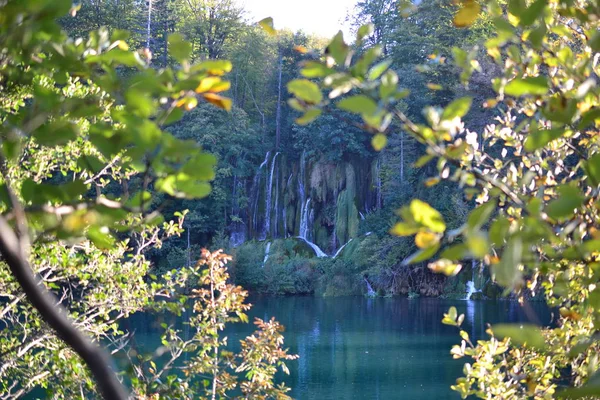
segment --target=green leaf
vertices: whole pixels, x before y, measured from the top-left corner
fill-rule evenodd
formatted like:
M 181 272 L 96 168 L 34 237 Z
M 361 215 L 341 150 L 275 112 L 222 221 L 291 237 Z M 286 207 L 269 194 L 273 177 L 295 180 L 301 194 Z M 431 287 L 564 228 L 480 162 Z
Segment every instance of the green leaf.
M 65 144 L 72 140 L 76 139 L 79 133 L 78 126 L 69 121 L 63 120 L 60 120 L 48 123 L 41 126 L 33 132 L 33 136 L 40 145 L 52 147 Z
M 497 324 L 492 327 L 492 330 L 496 336 L 503 338 L 507 337 L 510 338 L 512 343 L 516 345 L 523 345 L 540 350 L 545 348 L 545 341 L 540 330 L 537 326 L 530 324 L 524 324 L 520 325 L 512 324 Z
M 441 246 L 439 242 L 432 246 L 418 251 L 402 261 L 402 265 L 405 266 L 425 261 L 429 259 L 435 255 Z
M 600 50 L 600 31 L 596 31 L 593 35 L 588 42 L 588 44 L 593 51 L 595 52 L 599 52 Z
M 524 26 L 528 26 L 533 24 L 542 14 L 547 3 L 547 0 L 536 0 L 523 12 L 519 15 L 520 21 L 520 25 Z
M 207 153 L 200 153 L 195 156 L 191 159 L 181 168 L 181 172 L 182 172 L 197 180 L 205 180 L 207 181 L 215 179 L 215 172 L 214 168 L 217 164 L 217 160 L 215 156 L 211 154 Z
M 510 226 L 510 222 L 505 216 L 500 216 L 491 224 L 489 232 L 489 236 L 492 243 L 497 246 L 502 246 L 505 239 L 507 237 Z
M 457 117 L 462 117 L 466 115 L 470 108 L 472 103 L 472 97 L 464 97 L 455 100 L 450 103 L 444 110 L 442 116 L 442 120 L 451 120 Z
M 480 259 L 487 255 L 489 251 L 489 244 L 486 236 L 480 232 L 469 233 L 467 240 L 467 244 L 470 251 L 473 257 Z
M 536 77 L 529 77 L 521 79 L 515 79 L 508 83 L 505 87 L 504 92 L 508 95 L 516 97 L 527 95 L 545 95 L 549 90 L 547 78 L 542 76 Z
M 115 240 L 113 236 L 109 232 L 108 228 L 104 227 L 92 226 L 87 231 L 86 235 L 98 248 L 103 249 L 109 249 L 114 246 Z
M 274 22 L 272 17 L 268 17 L 263 19 L 258 22 L 259 26 L 268 34 L 270 35 L 274 35 L 276 34 L 276 30 L 274 28 Z
M 182 181 L 178 180 L 177 184 L 177 188 L 180 193 L 177 197 L 181 197 L 189 199 L 200 199 L 205 197 L 209 195 L 211 191 L 211 185 L 205 182 L 199 182 L 191 180 L 186 180 Z
M 561 137 L 565 133 L 565 129 L 555 128 L 556 129 L 541 130 L 537 130 L 531 133 L 526 139 L 524 143 L 524 147 L 526 151 L 531 152 L 542 148 L 546 145 L 552 141 Z
M 600 153 L 595 154 L 591 157 L 585 162 L 584 167 L 588 179 L 592 185 L 596 185 L 600 184 Z
M 445 259 L 456 260 L 460 260 L 464 258 L 468 252 L 468 247 L 464 244 L 458 244 L 448 247 L 446 247 L 444 251 L 440 254 L 440 258 Z
M 348 45 L 344 42 L 343 35 L 341 29 L 334 37 L 329 44 L 326 49 L 326 54 L 330 55 L 334 59 L 337 64 L 342 66 L 345 65 L 347 57 L 348 57 L 349 49 Z
M 579 123 L 578 128 L 578 129 L 583 130 L 589 126 L 590 125 L 592 125 L 596 123 L 596 121 L 600 121 L 600 108 L 593 108 L 593 109 L 583 114 Z
M 576 209 L 580 207 L 585 199 L 578 188 L 567 185 L 564 185 L 558 188 L 559 195 L 558 198 L 549 203 L 546 209 L 547 214 L 554 219 L 564 219 L 572 216 Z
M 331 74 L 335 72 L 334 70 L 319 62 L 315 61 L 309 61 L 304 63 L 301 71 L 301 75 L 307 78 L 317 78 L 324 77 Z
M 390 233 L 397 236 L 410 236 L 416 234 L 419 230 L 419 228 L 415 225 L 402 222 L 398 222 L 400 223 L 397 223 L 391 228 Z
M 300 125 L 307 125 L 309 124 L 318 118 L 321 114 L 322 113 L 321 109 L 315 108 L 310 108 L 312 109 L 307 110 L 303 116 L 296 119 L 295 122 Z
M 495 276 L 496 281 L 501 285 L 507 288 L 514 288 L 521 280 L 521 271 L 518 269 L 521 263 L 523 247 L 522 242 L 520 238 L 510 239 L 502 255 L 500 262 L 492 266 L 492 272 Z
M 380 151 L 386 146 L 387 142 L 387 137 L 385 134 L 379 133 L 374 136 L 372 140 L 372 144 L 373 148 L 377 151 Z
M 392 64 L 393 60 L 389 59 L 381 62 L 373 66 L 369 71 L 368 76 L 368 80 L 372 81 L 377 79 L 386 71 L 387 71 L 391 64 Z
M 141 191 L 136 193 L 126 202 L 126 206 L 130 208 L 139 208 L 148 209 L 151 203 L 152 199 L 152 194 L 147 191 Z
M 192 47 L 190 43 L 186 41 L 182 35 L 178 33 L 168 35 L 168 51 L 171 56 L 180 63 L 182 63 L 189 59 L 192 49 Z
M 477 208 L 471 212 L 468 218 L 467 222 L 467 226 L 472 230 L 477 230 L 481 228 L 489 219 L 493 213 L 496 208 L 496 200 L 491 200 Z
M 364 38 L 373 34 L 374 30 L 374 25 L 372 24 L 365 24 L 361 26 L 360 26 L 357 32 L 356 38 L 357 42 L 361 42 Z
M 348 111 L 353 113 L 371 115 L 376 113 L 378 108 L 377 104 L 374 100 L 370 98 L 365 95 L 355 95 L 343 99 L 337 103 L 337 107 L 343 110 Z
M 298 79 L 290 81 L 287 85 L 288 91 L 298 98 L 308 103 L 315 104 L 319 104 L 322 100 L 323 96 L 317 84 L 308 80 L 304 79 Z

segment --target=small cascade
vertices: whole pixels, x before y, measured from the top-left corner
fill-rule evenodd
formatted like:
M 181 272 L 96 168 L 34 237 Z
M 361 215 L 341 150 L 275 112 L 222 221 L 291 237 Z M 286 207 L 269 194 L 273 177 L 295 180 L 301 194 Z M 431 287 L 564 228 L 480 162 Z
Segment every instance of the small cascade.
M 272 159 L 269 179 L 269 183 L 266 190 L 266 203 L 265 210 L 264 235 L 265 237 L 270 234 L 271 220 L 272 191 L 273 187 L 273 181 L 276 162 L 277 158 L 281 153 L 277 152 Z
M 239 230 L 231 232 L 230 239 L 230 243 L 231 247 L 237 247 L 241 245 L 245 242 L 246 238 L 245 230 L 242 225 L 242 228 Z
M 310 209 L 308 220 L 306 236 L 305 238 L 308 240 L 313 240 L 313 231 L 312 227 L 314 226 L 315 215 L 314 210 L 315 209 L 311 208 Z
M 365 276 L 364 279 L 364 280 L 366 284 L 367 288 L 367 296 L 370 297 L 375 297 L 376 295 L 376 293 L 373 289 L 370 283 L 369 282 Z
M 305 152 L 303 151 L 301 156 L 300 163 L 300 169 L 299 173 L 298 182 L 299 191 L 301 202 L 300 204 L 304 204 L 306 200 L 305 185 L 305 181 L 304 183 L 305 178 L 306 170 L 305 172 L 306 166 L 306 161 Z
M 307 239 L 307 237 L 309 230 L 310 204 L 311 200 L 309 197 L 305 202 L 303 206 L 301 211 L 300 222 L 300 229 L 299 233 L 301 238 Z
M 269 257 L 270 250 L 271 244 L 271 242 L 267 242 L 265 250 L 265 256 L 263 260 L 262 267 L 263 268 L 264 268 Z
M 476 290 L 474 281 L 471 280 L 466 283 L 466 287 L 467 293 L 465 299 L 466 300 L 470 300 L 472 295 L 478 291 Z
M 251 194 L 253 199 L 252 204 L 252 227 L 256 232 L 258 229 L 258 204 L 260 195 L 259 194 L 260 184 L 261 172 L 268 162 L 269 157 L 271 152 L 269 150 L 266 154 L 264 161 L 260 165 L 258 170 L 254 177 Z
M 303 237 L 299 236 L 297 238 L 302 240 L 310 246 L 315 252 L 315 253 L 319 259 L 320 258 L 328 257 L 327 254 L 320 249 L 319 246 Z
M 467 294 L 466 295 L 465 300 L 471 300 L 472 295 L 475 293 L 479 293 L 482 291 L 476 289 L 475 280 L 476 282 L 476 264 L 475 260 L 472 260 L 472 279 L 466 283 L 466 290 Z
M 340 247 L 335 253 L 333 257 L 334 259 L 338 257 L 338 256 L 342 251 L 353 239 L 350 239 L 350 240 Z
M 359 212 L 360 219 L 363 220 L 365 219 L 365 215 L 361 212 Z

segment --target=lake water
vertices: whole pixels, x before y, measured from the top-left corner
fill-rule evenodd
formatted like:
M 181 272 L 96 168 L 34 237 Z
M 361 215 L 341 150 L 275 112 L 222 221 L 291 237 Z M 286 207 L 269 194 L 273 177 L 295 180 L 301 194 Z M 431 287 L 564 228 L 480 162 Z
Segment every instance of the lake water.
M 268 319 L 273 316 L 285 326 L 285 346 L 301 357 L 297 360 L 289 362 L 290 376 L 281 376 L 292 389 L 291 396 L 297 399 L 331 400 L 336 399 L 457 399 L 461 398 L 449 388 L 461 374 L 465 360 L 453 360 L 449 353 L 452 345 L 460 341 L 456 328 L 442 325 L 440 321 L 450 306 L 454 306 L 465 315 L 464 328 L 474 339 L 485 338 L 486 323 L 513 322 L 531 322 L 543 325 L 551 324 L 552 312 L 542 303 L 530 303 L 524 308 L 512 301 L 471 301 L 432 299 L 379 298 L 371 299 L 359 297 L 333 298 L 303 297 L 251 297 L 250 302 L 254 305 L 248 316 Z M 158 338 L 162 317 L 133 316 L 130 325 L 136 329 L 136 343 L 142 347 L 159 345 Z M 239 324 L 226 331 L 231 344 L 253 332 L 253 324 Z

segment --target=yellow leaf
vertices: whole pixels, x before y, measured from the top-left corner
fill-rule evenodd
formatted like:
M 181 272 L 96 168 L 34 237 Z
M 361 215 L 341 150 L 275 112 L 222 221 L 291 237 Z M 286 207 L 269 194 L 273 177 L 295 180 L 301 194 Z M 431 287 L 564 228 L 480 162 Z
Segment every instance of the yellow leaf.
M 427 86 L 430 90 L 440 90 L 444 88 L 441 85 L 433 83 L 427 83 L 426 87 Z
M 273 22 L 273 18 L 271 17 L 267 17 L 258 22 L 262 29 L 270 35 L 274 35 L 276 34 L 276 30 L 274 29 Z
M 481 8 L 477 1 L 470 0 L 463 3 L 462 7 L 457 13 L 454 18 L 454 25 L 457 27 L 467 27 L 473 24 L 473 23 L 477 18 L 481 10 Z
M 429 264 L 428 267 L 432 272 L 437 273 L 442 273 L 447 276 L 454 276 L 458 274 L 462 268 L 462 264 L 457 264 L 447 259 L 441 259 L 436 261 Z
M 379 133 L 374 136 L 372 140 L 372 144 L 373 148 L 377 151 L 381 151 L 386 145 L 387 143 L 387 139 L 386 135 Z
M 435 244 L 439 242 L 439 236 L 431 232 L 424 232 L 422 231 L 417 233 L 415 237 L 415 243 L 420 249 L 428 248 Z
M 308 50 L 305 46 L 300 45 L 296 45 L 294 48 L 294 50 L 298 52 L 298 53 L 305 54 L 309 51 Z
M 430 178 L 425 181 L 425 185 L 426 187 L 430 187 L 434 186 L 440 182 L 440 178 L 438 177 L 433 177 L 435 178 Z
M 202 79 L 200 83 L 196 89 L 195 90 L 196 93 L 202 93 L 207 92 L 214 86 L 221 82 L 221 78 L 217 77 L 209 77 Z
M 204 99 L 210 103 L 220 108 L 230 111 L 232 106 L 232 102 L 231 99 L 214 94 L 210 93 L 206 93 L 204 94 L 203 95 Z

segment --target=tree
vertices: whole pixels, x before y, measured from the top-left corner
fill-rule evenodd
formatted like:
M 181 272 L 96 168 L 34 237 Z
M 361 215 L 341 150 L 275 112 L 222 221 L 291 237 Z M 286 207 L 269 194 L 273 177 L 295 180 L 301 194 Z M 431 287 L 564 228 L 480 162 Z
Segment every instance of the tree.
M 305 114 L 297 122 L 305 124 L 317 118 L 323 109 L 332 106 L 360 115 L 364 129 L 373 134 L 373 148 L 384 149 L 391 120 L 399 121 L 407 133 L 424 145 L 426 152 L 416 164 L 423 165 L 435 159 L 439 175 L 435 182 L 449 179 L 461 185 L 465 198 L 477 205 L 458 229 L 450 229 L 439 211 L 417 198 L 398 211 L 403 220 L 392 228 L 394 235 L 414 237 L 418 251 L 403 262 L 408 265 L 434 258 L 428 268 L 451 276 L 461 270 L 460 260 L 481 259 L 496 281 L 524 303 L 528 292 L 543 291 L 549 305 L 561 309 L 557 327 L 541 329 L 532 325 L 516 326 L 509 325 L 491 326 L 489 340 L 472 343 L 467 333 L 461 330 L 462 344 L 451 349 L 455 358 L 471 357 L 472 363 L 465 365 L 465 374 L 453 388 L 465 398 L 470 395 L 482 398 L 551 398 L 556 394 L 573 398 L 600 395 L 597 379 L 597 329 L 599 318 L 597 258 L 600 250 L 597 237 L 600 166 L 598 134 L 600 91 L 597 87 L 600 7 L 594 2 L 562 0 L 528 2 L 515 0 L 503 6 L 493 1 L 484 3 L 483 17 L 493 21 L 497 34 L 485 43 L 488 55 L 498 66 L 498 73 L 491 77 L 495 96 L 476 106 L 493 108 L 498 117 L 480 133 L 465 128 L 462 119 L 471 109 L 473 98 L 460 96 L 443 107 L 427 107 L 424 111 L 425 121 L 414 121 L 396 106 L 409 93 L 400 89 L 398 76 L 387 60 L 375 63 L 379 49 L 355 54 L 339 35 L 332 39 L 321 61 L 305 65 L 302 74 L 319 82 L 301 78 L 287 86 L 296 98 L 293 104 Z M 462 69 L 461 78 L 464 85 L 482 71 L 477 52 L 454 47 L 452 51 L 455 64 Z M 471 26 L 482 12 L 480 2 L 463 0 L 453 11 L 453 24 L 459 28 Z M 442 322 L 459 327 L 464 317 L 451 308 Z M 357 45 L 372 34 L 374 28 L 366 26 L 357 30 Z M 560 386 L 573 388 L 561 391 Z
M 120 351 L 127 338 L 119 329 L 118 322 L 132 313 L 153 308 L 178 312 L 187 299 L 184 288 L 194 276 L 200 305 L 210 293 L 210 312 L 197 306 L 197 312 L 210 316 L 207 326 L 203 320 L 200 335 L 210 333 L 216 344 L 223 323 L 235 317 L 244 320 L 241 289 L 226 285 L 225 255 L 204 253 L 201 263 L 174 276 L 156 277 L 150 274 L 145 252 L 152 247 L 160 247 L 164 239 L 182 232 L 184 213 L 176 213 L 174 221 L 164 222 L 156 194 L 175 199 L 203 198 L 210 193 L 216 159 L 193 141 L 179 139 L 163 129 L 203 102 L 229 110 L 232 102 L 220 94 L 230 86 L 221 76 L 231 70 L 230 62 L 213 60 L 191 65 L 191 46 L 178 34 L 168 36 L 168 49 L 177 66 L 158 69 L 151 68 L 148 51 L 130 51 L 124 31 L 101 29 L 90 31 L 88 38 L 71 39 L 60 28 L 57 18 L 78 13 L 70 0 L 5 1 L 0 7 L 1 88 L 0 117 L 0 193 L 0 273 L 2 366 L 0 370 L 0 392 L 3 398 L 20 397 L 36 388 L 45 388 L 53 398 L 102 395 L 105 399 L 125 399 L 128 395 L 108 357 L 96 342 L 109 342 L 114 351 Z M 257 354 L 243 350 L 233 372 L 261 373 L 243 384 L 242 391 L 252 397 L 286 392 L 271 386 L 273 368 L 289 357 L 281 348 L 280 327 L 274 322 L 262 322 L 254 339 L 262 343 Z M 174 388 L 155 388 L 155 382 L 143 389 L 146 396 L 167 395 Z M 182 353 L 189 352 L 175 336 L 166 336 L 168 347 Z M 210 365 L 214 377 L 224 354 L 213 351 Z M 216 396 L 217 386 L 211 389 L 187 393 L 191 396 Z M 157 373 L 139 365 L 136 380 Z M 163 366 L 164 376 L 174 366 Z M 235 387 L 219 388 L 219 394 Z M 225 298 L 225 291 L 235 298 Z M 166 382 L 173 383 L 172 373 Z
M 225 53 L 225 47 L 241 31 L 243 11 L 234 0 L 179 0 L 177 7 L 180 17 L 180 30 L 192 44 L 194 59 L 221 59 Z

